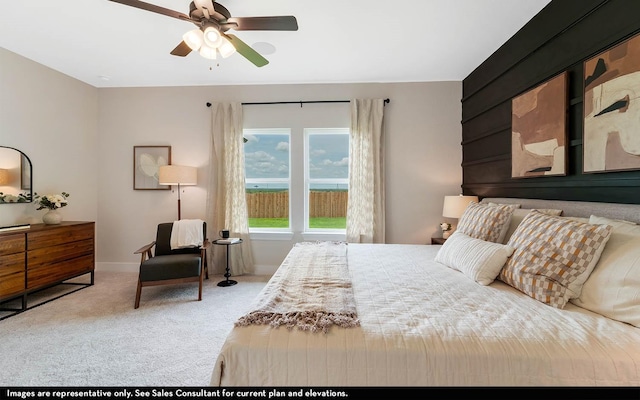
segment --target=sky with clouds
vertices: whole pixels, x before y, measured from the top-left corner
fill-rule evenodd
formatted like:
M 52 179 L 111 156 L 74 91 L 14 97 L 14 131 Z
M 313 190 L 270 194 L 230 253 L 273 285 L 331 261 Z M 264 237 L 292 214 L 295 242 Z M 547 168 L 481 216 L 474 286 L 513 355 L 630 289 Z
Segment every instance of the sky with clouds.
M 274 134 L 256 134 L 245 133 L 245 157 L 246 177 L 250 179 L 273 178 L 289 178 L 289 155 L 290 139 L 288 135 Z M 310 152 L 310 177 L 321 179 L 348 179 L 348 148 L 349 136 L 333 134 L 313 134 L 309 136 Z

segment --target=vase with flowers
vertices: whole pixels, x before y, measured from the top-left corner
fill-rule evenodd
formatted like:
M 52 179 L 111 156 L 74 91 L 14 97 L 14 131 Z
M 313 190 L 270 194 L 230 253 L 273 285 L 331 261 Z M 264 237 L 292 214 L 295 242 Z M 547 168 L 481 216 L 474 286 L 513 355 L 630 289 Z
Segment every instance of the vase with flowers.
M 442 222 L 440 225 L 440 227 L 442 231 L 442 237 L 446 239 L 447 238 L 450 236 L 452 228 L 452 226 L 451 224 L 446 222 Z
M 46 209 L 50 210 L 43 216 L 43 222 L 46 224 L 59 224 L 62 220 L 62 215 L 57 210 L 68 205 L 67 199 L 70 195 L 64 191 L 60 194 L 39 195 L 34 192 L 34 199 L 37 206 L 37 210 Z

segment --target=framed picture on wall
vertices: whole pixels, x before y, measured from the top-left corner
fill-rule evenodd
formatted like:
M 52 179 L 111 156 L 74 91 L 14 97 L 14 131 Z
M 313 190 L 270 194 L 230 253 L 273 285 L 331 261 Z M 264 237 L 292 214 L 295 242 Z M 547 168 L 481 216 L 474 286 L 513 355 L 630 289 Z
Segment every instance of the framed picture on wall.
M 563 72 L 528 91 L 512 99 L 512 178 L 523 178 L 543 176 L 561 176 L 566 175 L 567 145 L 567 106 L 568 102 L 567 81 L 567 72 Z
M 638 34 L 584 62 L 584 90 L 583 105 L 584 109 L 583 140 L 583 173 L 591 173 L 640 169 L 640 34 Z
M 159 185 L 158 172 L 160 166 L 169 165 L 171 162 L 171 146 L 134 146 L 133 169 L 133 175 L 134 179 L 133 186 L 134 190 L 170 190 L 170 185 Z

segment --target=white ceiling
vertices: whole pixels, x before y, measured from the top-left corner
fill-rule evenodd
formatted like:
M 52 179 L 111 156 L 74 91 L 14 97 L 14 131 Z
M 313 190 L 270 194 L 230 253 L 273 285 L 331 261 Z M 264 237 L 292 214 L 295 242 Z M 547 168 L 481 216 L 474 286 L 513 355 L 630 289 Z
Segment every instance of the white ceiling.
M 196 26 L 187 22 L 105 0 L 5 0 L 0 2 L 0 46 L 6 49 L 97 87 L 177 86 L 248 84 L 461 81 L 546 5 L 550 0 L 255 0 L 223 0 L 219 1 L 236 17 L 295 15 L 300 29 L 292 32 L 230 31 L 249 45 L 264 41 L 275 47 L 276 53 L 264 56 L 271 62 L 260 69 L 238 54 L 216 62 L 205 59 L 195 52 L 183 58 L 170 55 L 170 51 L 182 40 L 182 34 Z M 147 0 L 153 4 L 188 14 L 190 0 Z

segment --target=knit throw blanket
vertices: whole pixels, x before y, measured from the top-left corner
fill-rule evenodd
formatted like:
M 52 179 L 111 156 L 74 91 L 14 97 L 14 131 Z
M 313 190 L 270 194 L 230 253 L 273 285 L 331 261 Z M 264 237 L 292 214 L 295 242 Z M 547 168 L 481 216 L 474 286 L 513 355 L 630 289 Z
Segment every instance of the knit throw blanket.
M 300 330 L 316 332 L 321 331 L 325 333 L 334 325 L 346 328 L 359 326 L 354 297 L 347 262 L 347 244 L 343 242 L 303 242 L 295 245 L 268 284 L 255 300 L 255 308 L 236 322 L 236 326 L 258 325 L 285 326 L 289 329 L 296 328 Z

